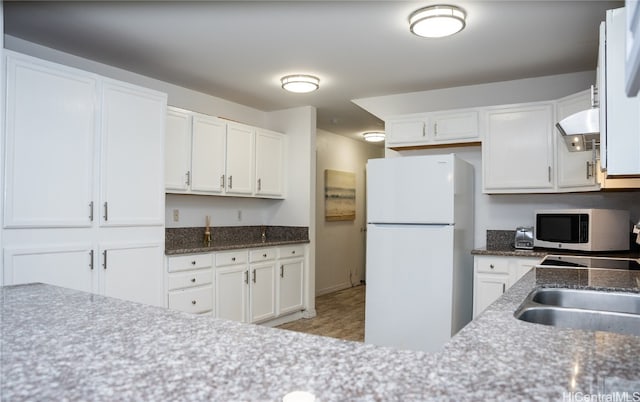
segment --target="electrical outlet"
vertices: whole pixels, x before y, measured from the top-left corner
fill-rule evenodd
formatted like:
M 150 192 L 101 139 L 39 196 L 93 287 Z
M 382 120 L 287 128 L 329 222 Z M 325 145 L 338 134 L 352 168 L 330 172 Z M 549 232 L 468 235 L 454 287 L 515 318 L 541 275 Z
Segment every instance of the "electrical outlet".
M 175 222 L 179 222 L 179 209 L 173 209 L 173 221 Z
M 240 221 L 242 220 L 242 210 L 238 210 L 237 213 L 237 220 Z

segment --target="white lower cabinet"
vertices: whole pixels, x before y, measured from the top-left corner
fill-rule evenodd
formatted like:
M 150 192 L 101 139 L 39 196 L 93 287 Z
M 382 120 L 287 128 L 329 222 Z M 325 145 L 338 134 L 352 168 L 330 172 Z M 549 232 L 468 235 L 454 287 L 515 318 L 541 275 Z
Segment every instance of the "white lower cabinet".
M 144 244 L 101 244 L 96 248 L 88 244 L 77 244 L 51 245 L 32 248 L 13 248 L 9 247 L 4 249 L 4 285 L 11 285 L 38 282 L 89 292 L 150 305 L 163 306 L 163 288 L 161 271 L 163 250 L 162 243 Z
M 215 254 L 215 282 L 214 293 L 215 317 L 220 318 L 243 322 L 248 322 L 249 281 L 248 260 L 247 250 L 237 252 L 223 252 Z
M 280 315 L 302 310 L 304 306 L 303 292 L 304 286 L 304 246 L 280 247 L 279 274 L 277 285 L 278 303 L 277 310 Z
M 209 253 L 207 254 L 202 254 L 168 257 L 167 262 L 167 271 L 168 271 L 166 284 L 167 290 L 167 307 L 171 309 L 192 313 L 208 313 L 213 311 L 213 298 L 214 294 L 213 285 L 213 254 Z
M 475 256 L 474 261 L 474 319 L 481 313 L 524 275 L 538 263 L 540 259 L 536 257 L 516 257 L 494 256 Z

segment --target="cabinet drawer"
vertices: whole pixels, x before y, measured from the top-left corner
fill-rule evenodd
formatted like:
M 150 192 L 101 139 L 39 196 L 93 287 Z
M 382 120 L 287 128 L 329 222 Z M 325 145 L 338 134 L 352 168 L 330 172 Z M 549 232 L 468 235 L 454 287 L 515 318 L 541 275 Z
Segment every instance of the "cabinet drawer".
M 168 257 L 168 272 L 173 272 L 185 270 L 191 270 L 195 269 L 212 267 L 212 254 L 208 253 L 209 254 L 197 254 L 180 256 L 176 256 Z
M 492 273 L 508 273 L 508 259 L 496 258 L 477 258 L 477 272 Z
M 305 249 L 305 245 L 294 245 L 290 246 L 286 246 L 280 247 L 279 252 L 279 258 L 283 258 L 298 257 L 304 256 Z
M 204 285 L 212 283 L 213 275 L 212 269 L 205 269 L 203 270 L 184 272 L 169 274 L 168 279 L 168 290 L 172 290 Z
M 236 252 L 215 253 L 215 260 L 216 266 L 234 265 L 243 264 L 247 263 L 248 259 L 248 255 L 247 251 L 240 251 Z
M 274 260 L 277 256 L 277 249 L 273 248 L 266 248 L 262 249 L 258 249 L 250 251 L 249 262 L 259 262 L 263 261 Z
M 189 313 L 202 313 L 213 310 L 213 289 L 211 285 L 202 287 L 192 289 L 173 291 L 168 293 L 168 307 L 171 309 L 182 311 Z

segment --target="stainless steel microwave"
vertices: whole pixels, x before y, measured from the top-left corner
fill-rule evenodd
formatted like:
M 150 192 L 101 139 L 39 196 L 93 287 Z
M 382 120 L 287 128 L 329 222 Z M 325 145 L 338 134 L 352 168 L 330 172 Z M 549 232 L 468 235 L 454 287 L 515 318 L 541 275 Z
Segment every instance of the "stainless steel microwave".
M 623 210 L 601 209 L 558 209 L 556 210 L 539 210 L 535 212 L 535 227 L 534 246 L 538 247 L 584 251 L 606 251 L 629 250 L 630 226 L 629 212 Z

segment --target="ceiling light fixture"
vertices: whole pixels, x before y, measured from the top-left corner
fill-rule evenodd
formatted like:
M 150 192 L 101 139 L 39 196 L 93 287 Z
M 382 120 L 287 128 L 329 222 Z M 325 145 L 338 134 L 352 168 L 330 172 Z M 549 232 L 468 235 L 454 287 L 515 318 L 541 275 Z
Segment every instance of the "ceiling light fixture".
M 319 78 L 311 75 L 296 74 L 292 75 L 288 75 L 281 78 L 281 82 L 282 88 L 290 92 L 299 93 L 306 93 L 314 91 L 319 88 Z
M 447 5 L 435 5 L 415 10 L 409 17 L 410 29 L 412 33 L 421 37 L 436 38 L 444 37 L 452 35 L 460 31 L 465 27 L 466 13 L 461 9 L 455 6 Z
M 383 132 L 366 132 L 362 134 L 366 142 L 381 142 L 385 140 L 385 133 Z

